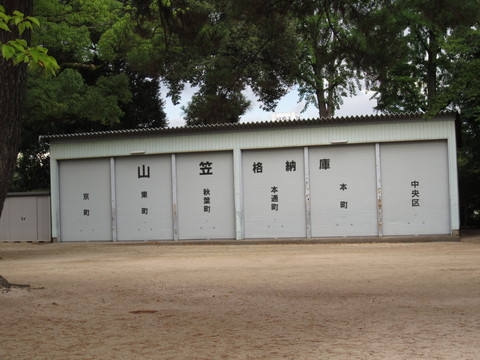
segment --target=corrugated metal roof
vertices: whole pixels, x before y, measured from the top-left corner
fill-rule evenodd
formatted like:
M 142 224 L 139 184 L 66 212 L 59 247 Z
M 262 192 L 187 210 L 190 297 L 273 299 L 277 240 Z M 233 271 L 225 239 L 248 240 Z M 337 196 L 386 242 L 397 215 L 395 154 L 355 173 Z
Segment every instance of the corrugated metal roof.
M 209 132 L 239 130 L 279 128 L 305 126 L 317 126 L 347 123 L 372 122 L 399 119 L 404 119 L 425 121 L 425 113 L 400 113 L 398 114 L 389 114 L 358 116 L 338 117 L 328 117 L 322 118 L 256 122 L 242 123 L 227 123 L 189 126 L 166 128 L 152 128 L 104 131 L 63 134 L 44 135 L 40 136 L 40 141 L 76 139 L 87 138 L 99 138 L 115 136 L 134 136 L 188 133 L 197 132 Z M 436 116 L 439 117 L 456 116 L 456 112 L 443 112 Z

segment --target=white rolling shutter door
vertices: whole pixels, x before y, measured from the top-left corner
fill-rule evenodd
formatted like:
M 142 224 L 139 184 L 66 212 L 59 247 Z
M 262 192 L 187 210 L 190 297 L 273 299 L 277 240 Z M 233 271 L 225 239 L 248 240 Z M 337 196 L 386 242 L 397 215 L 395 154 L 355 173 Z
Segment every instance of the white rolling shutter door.
M 450 234 L 450 228 L 447 143 L 445 141 L 433 141 L 429 142 L 420 142 L 381 144 L 381 160 L 383 207 L 383 223 L 384 235 L 409 235 Z
M 173 240 L 172 200 L 171 161 L 169 155 L 161 156 L 139 156 L 124 158 L 117 158 L 115 162 L 116 184 L 117 224 L 117 236 L 119 241 L 126 240 Z
M 111 224 L 110 170 L 110 163 L 109 159 L 87 159 L 85 160 L 69 160 L 61 161 L 59 166 L 60 176 L 60 207 L 61 241 L 112 241 Z
M 375 151 L 374 145 L 346 145 L 344 146 L 334 146 L 310 148 L 309 157 L 310 167 L 311 211 L 312 237 L 359 236 L 376 236 L 378 232 L 377 227 L 376 182 Z
M 176 167 L 179 239 L 230 239 L 235 237 L 235 221 L 233 175 L 233 157 L 231 152 L 205 152 L 207 153 L 183 154 L 176 155 Z
M 304 148 L 296 149 L 255 150 L 243 152 L 243 180 L 244 198 L 245 238 L 271 238 L 306 237 L 304 166 Z

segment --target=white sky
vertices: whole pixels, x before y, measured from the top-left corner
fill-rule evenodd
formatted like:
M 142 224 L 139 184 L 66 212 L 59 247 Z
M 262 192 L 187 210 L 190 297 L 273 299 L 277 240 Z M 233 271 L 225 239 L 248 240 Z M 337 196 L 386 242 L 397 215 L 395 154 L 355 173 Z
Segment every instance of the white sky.
M 335 116 L 340 117 L 347 116 L 370 115 L 375 113 L 373 108 L 376 104 L 376 100 L 369 100 L 373 93 L 371 92 L 360 91 L 357 95 L 353 97 L 344 98 L 344 103 L 339 110 L 337 110 Z M 294 112 L 298 113 L 301 119 L 318 118 L 318 112 L 317 108 L 311 105 L 306 112 L 302 113 L 304 103 L 298 103 L 299 98 L 296 90 L 293 90 L 279 101 L 275 113 L 281 113 Z M 181 103 L 175 107 L 172 103 L 170 99 L 166 99 L 165 104 L 165 110 L 169 123 L 169 127 L 184 126 L 183 113 L 181 106 L 185 106 L 190 100 L 195 90 L 190 87 L 186 86 L 181 97 Z M 251 91 L 247 91 L 246 95 L 251 102 L 251 107 L 241 119 L 242 123 L 247 122 L 270 121 L 273 112 L 267 112 L 261 109 L 260 105 L 254 97 Z M 162 94 L 167 93 L 166 89 L 162 89 Z

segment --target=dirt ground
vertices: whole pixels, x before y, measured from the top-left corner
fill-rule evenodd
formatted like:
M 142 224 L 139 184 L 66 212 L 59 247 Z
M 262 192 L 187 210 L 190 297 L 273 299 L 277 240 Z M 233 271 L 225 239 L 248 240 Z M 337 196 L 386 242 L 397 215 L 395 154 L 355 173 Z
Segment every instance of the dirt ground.
M 0 359 L 256 359 L 430 359 L 480 359 L 480 237 L 465 236 L 461 242 L 447 242 L 396 244 L 272 245 L 192 245 L 164 246 L 140 244 L 44 244 L 0 243 L 0 273 L 13 283 L 29 283 L 34 289 L 15 288 L 10 291 L 0 291 Z

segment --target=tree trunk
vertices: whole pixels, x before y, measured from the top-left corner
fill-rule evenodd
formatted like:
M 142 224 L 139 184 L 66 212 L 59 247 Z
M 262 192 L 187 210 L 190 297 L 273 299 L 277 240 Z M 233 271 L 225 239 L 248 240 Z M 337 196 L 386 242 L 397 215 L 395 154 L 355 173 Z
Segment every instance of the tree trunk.
M 321 60 L 323 55 L 321 52 L 320 48 L 315 48 L 315 62 L 312 66 L 314 77 L 315 90 L 315 94 L 317 102 L 319 114 L 319 118 L 328 117 L 328 113 L 327 102 L 325 98 L 324 80 L 323 69 L 323 63 Z
M 430 110 L 434 101 L 436 97 L 437 89 L 437 58 L 439 51 L 439 47 L 437 37 L 434 31 L 430 29 L 429 34 L 427 54 L 427 105 Z
M 323 86 L 322 85 L 322 89 L 317 87 L 316 92 L 317 101 L 319 113 L 319 118 L 328 117 L 328 112 L 327 103 L 325 97 Z
M 25 96 L 26 86 L 26 64 L 15 65 L 10 61 L 6 61 L 0 55 L 0 216 L 3 209 L 3 206 L 9 186 L 13 177 L 15 165 L 18 153 L 23 113 L 23 104 Z M 4 0 L 2 2 L 7 14 L 12 14 L 15 9 L 27 15 L 31 14 L 33 0 Z M 0 43 L 4 43 L 13 39 L 20 38 L 18 31 L 12 26 L 11 32 L 0 30 Z M 28 36 L 25 31 L 23 38 Z

